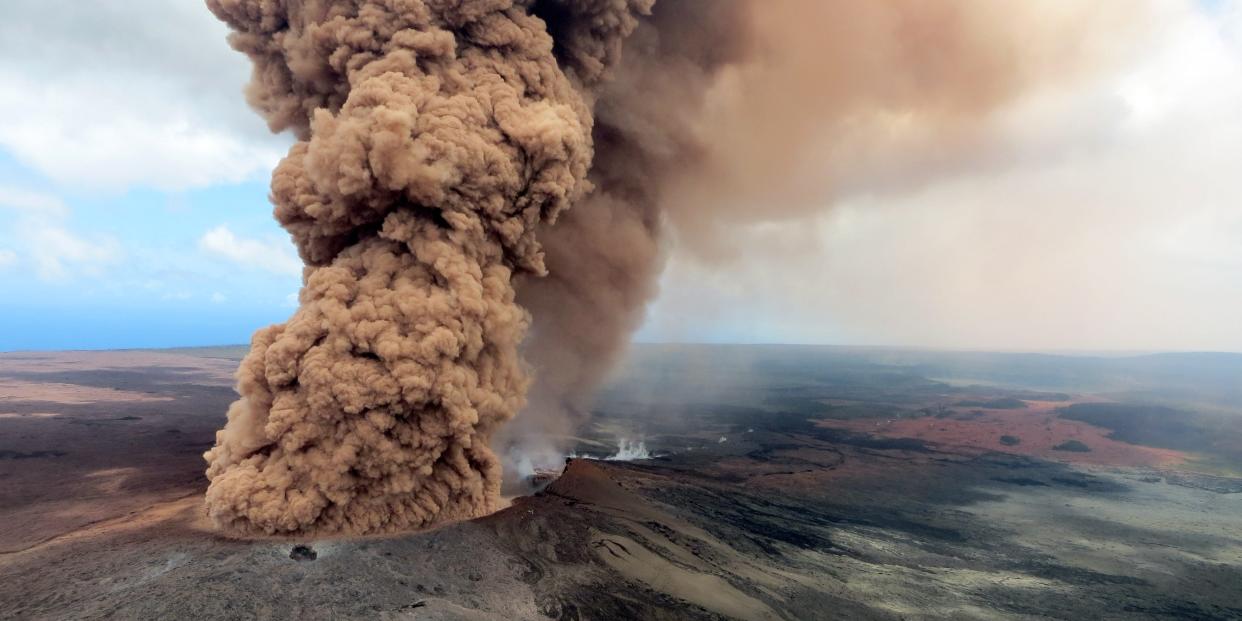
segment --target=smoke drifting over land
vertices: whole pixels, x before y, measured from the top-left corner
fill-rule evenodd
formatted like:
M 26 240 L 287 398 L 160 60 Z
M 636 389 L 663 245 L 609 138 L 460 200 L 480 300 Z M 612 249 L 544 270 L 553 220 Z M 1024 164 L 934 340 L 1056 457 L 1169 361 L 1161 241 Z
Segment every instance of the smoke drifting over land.
M 730 241 L 729 228 L 821 209 L 843 184 L 881 184 L 892 171 L 929 171 L 980 142 L 977 121 L 999 104 L 1055 75 L 1067 60 L 1099 55 L 1084 48 L 1097 21 L 1115 16 L 1122 5 L 1004 6 L 985 0 L 932 3 L 898 0 L 871 3 L 794 1 L 514 0 L 207 0 L 212 11 L 235 30 L 231 43 L 256 64 L 248 97 L 275 130 L 291 129 L 300 139 L 273 175 L 275 216 L 293 237 L 306 266 L 300 307 L 288 323 L 259 330 L 239 373 L 240 398 L 209 454 L 208 512 L 222 526 L 250 532 L 373 532 L 414 527 L 490 512 L 497 505 L 502 467 L 489 446 L 500 427 L 522 410 L 529 382 L 523 353 L 536 373 L 530 405 L 498 445 L 528 444 L 578 423 L 590 397 L 643 317 L 671 237 L 709 260 L 747 255 Z
M 533 314 L 533 330 L 525 351 L 537 370 L 529 408 L 507 429 L 554 459 L 564 452 L 538 446 L 548 431 L 567 432 L 584 419 L 594 389 L 618 359 L 657 292 L 657 280 L 672 245 L 727 279 L 730 269 L 763 255 L 763 270 L 781 274 L 818 242 L 805 236 L 745 237 L 737 233 L 753 225 L 802 218 L 828 208 L 836 196 L 859 191 L 881 192 L 896 184 L 917 184 L 944 169 L 979 157 L 989 149 L 989 114 L 1032 90 L 1074 78 L 1110 61 L 1138 27 L 1141 10 L 1130 3 L 1045 2 L 1001 6 L 988 0 L 851 2 L 847 0 L 659 1 L 625 43 L 621 61 L 600 92 L 596 110 L 596 155 L 591 177 L 597 189 L 539 235 L 548 255 L 549 276 L 522 282 L 518 301 Z M 563 22 L 549 18 L 552 33 Z

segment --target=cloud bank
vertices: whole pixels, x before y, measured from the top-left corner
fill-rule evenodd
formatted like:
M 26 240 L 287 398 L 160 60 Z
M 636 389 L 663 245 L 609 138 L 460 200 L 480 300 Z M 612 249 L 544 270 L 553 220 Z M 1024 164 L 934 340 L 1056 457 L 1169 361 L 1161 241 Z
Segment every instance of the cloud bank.
M 71 0 L 7 0 L 0 10 L 0 116 L 21 121 L 0 124 L 0 146 L 23 164 L 61 185 L 83 190 L 119 192 L 137 184 L 172 191 L 243 180 L 263 174 L 279 159 L 288 140 L 267 135 L 237 97 L 247 73 L 246 63 L 219 46 L 202 43 L 223 39 L 226 29 L 206 15 L 199 2 L 140 0 L 129 2 L 78 2 Z
M 244 267 L 268 271 L 276 274 L 300 277 L 302 273 L 302 264 L 285 240 L 279 239 L 264 241 L 238 237 L 226 226 L 221 225 L 206 232 L 199 241 L 200 249 L 229 260 Z

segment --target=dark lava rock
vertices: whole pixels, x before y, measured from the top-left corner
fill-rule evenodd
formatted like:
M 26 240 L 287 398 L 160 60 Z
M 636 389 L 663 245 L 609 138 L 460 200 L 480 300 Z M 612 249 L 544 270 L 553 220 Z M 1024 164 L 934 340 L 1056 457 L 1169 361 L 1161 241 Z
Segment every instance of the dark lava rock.
M 1051 448 L 1054 450 L 1070 452 L 1089 452 L 1091 451 L 1090 447 L 1078 440 L 1068 440 Z
M 296 561 L 312 561 L 317 559 L 317 552 L 313 550 L 310 546 L 304 545 L 295 545 L 290 552 L 290 558 Z
M 993 477 L 992 480 L 1019 486 L 1026 486 L 1049 487 L 1048 483 L 1035 479 L 1024 477 Z

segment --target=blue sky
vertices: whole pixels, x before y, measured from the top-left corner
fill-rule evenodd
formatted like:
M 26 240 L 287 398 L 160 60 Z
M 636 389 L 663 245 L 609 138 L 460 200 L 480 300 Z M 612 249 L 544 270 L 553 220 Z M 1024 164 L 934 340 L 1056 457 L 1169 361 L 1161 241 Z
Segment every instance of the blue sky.
M 135 187 L 118 192 L 96 193 L 59 189 L 6 154 L 0 161 L 0 179 L 11 184 L 13 180 L 59 200 L 63 208 L 54 214 L 5 213 L 0 216 L 0 245 L 21 256 L 3 269 L 4 289 L 12 295 L 4 305 L 5 328 L 0 335 L 0 349 L 151 347 L 245 342 L 254 327 L 283 320 L 289 313 L 300 282 L 295 254 L 269 214 L 266 183 L 262 178 L 180 191 Z M 264 255 L 229 254 L 204 242 L 213 230 L 269 247 L 271 255 L 284 255 L 285 261 L 263 261 Z M 66 248 L 49 248 L 57 239 L 37 239 L 51 230 L 69 237 Z
M 990 120 L 987 162 L 961 165 L 907 190 L 836 196 L 814 217 L 760 223 L 731 232 L 744 253 L 732 260 L 708 263 L 672 248 L 661 292 L 637 338 L 657 341 L 804 342 L 1026 349 L 1242 349 L 1242 193 L 1236 173 L 1242 142 L 1242 0 L 1143 0 L 1153 7 L 1143 42 L 1100 74 L 1066 88 L 1033 93 Z M 271 220 L 267 176 L 292 139 L 271 134 L 241 98 L 248 62 L 224 43 L 226 31 L 196 0 L 98 0 L 7 0 L 0 11 L 0 147 L 0 350 L 185 346 L 245 342 L 255 328 L 288 318 L 299 283 L 299 264 L 286 234 Z
M 0 283 L 6 295 L 0 305 L 0 350 L 174 346 L 246 342 L 254 328 L 287 318 L 300 281 L 298 262 L 286 235 L 272 220 L 266 198 L 268 173 L 291 140 L 270 134 L 240 97 L 248 72 L 246 61 L 224 44 L 225 29 L 198 2 L 104 2 L 93 3 L 10 2 L 0 12 L 0 108 L 11 121 L 0 127 Z

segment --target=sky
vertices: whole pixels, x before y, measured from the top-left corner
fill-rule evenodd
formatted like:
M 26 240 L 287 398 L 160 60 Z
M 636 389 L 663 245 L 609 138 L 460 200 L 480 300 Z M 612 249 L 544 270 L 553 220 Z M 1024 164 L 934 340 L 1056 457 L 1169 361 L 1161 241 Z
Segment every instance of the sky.
M 748 253 L 710 264 L 672 246 L 660 296 L 636 338 L 647 341 L 783 342 L 1024 350 L 1242 350 L 1242 0 L 1152 0 L 1152 27 L 1125 57 L 1089 77 L 1019 98 L 989 121 L 999 138 L 976 159 L 915 183 L 865 185 L 834 198 L 812 217 L 754 222 L 735 233 Z M 257 327 L 284 320 L 293 311 L 302 269 L 288 237 L 271 218 L 267 176 L 293 139 L 270 134 L 240 95 L 249 72 L 247 61 L 224 43 L 226 32 L 198 0 L 6 0 L 0 8 L 0 127 L 0 350 L 153 347 L 243 343 Z

